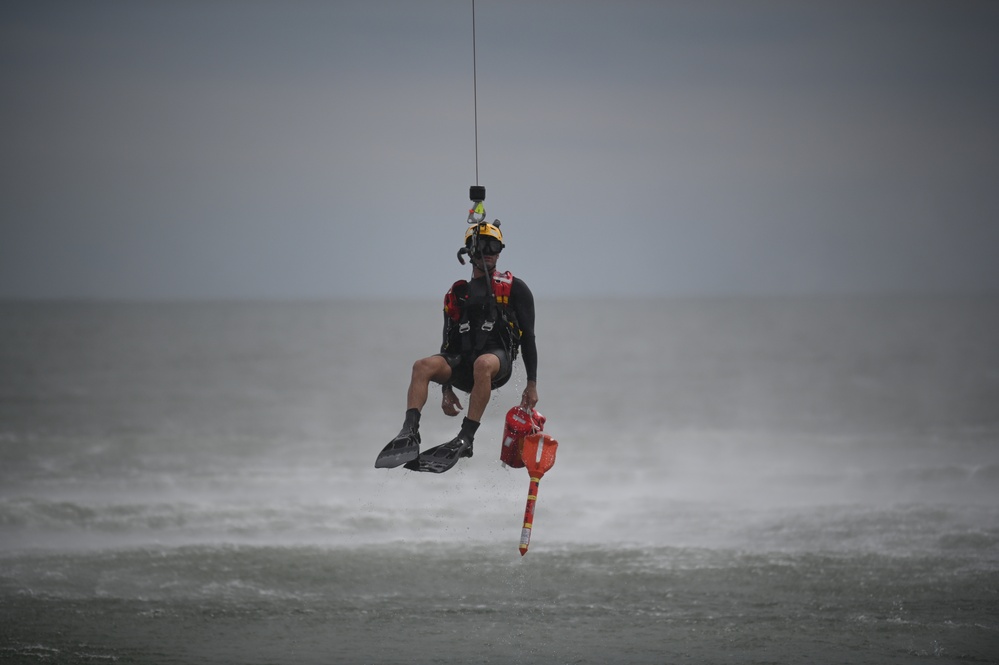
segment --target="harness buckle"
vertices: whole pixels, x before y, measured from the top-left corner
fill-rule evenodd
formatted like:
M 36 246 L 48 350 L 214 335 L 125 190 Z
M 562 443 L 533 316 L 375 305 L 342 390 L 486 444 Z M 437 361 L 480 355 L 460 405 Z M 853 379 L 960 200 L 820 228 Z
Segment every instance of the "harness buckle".
M 468 332 L 470 329 L 470 323 L 466 321 L 466 322 L 461 323 L 458 328 L 459 332 L 459 333 L 463 334 Z
M 481 327 L 481 331 L 491 332 L 494 326 L 494 321 L 490 320 L 484 322 Z

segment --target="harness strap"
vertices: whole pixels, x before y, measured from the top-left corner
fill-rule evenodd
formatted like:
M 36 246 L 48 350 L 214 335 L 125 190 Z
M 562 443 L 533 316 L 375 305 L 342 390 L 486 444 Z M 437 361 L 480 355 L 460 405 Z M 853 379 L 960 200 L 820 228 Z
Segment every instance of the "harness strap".
M 502 273 L 493 273 L 491 284 L 492 295 L 486 308 L 484 320 L 478 328 L 473 331 L 465 305 L 468 295 L 468 282 L 464 280 L 456 281 L 444 297 L 444 312 L 457 326 L 457 331 L 460 336 L 462 352 L 481 351 L 489 340 L 499 320 L 507 330 L 507 335 L 503 336 L 504 345 L 510 350 L 512 358 L 516 356 L 519 345 L 519 330 L 514 322 L 506 315 L 514 278 L 511 272 L 507 271 Z

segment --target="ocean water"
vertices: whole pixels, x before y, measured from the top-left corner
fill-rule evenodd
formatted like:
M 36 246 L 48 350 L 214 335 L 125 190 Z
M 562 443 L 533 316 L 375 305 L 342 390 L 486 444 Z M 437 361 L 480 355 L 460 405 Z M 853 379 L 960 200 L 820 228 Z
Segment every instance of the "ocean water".
M 438 347 L 441 317 L 438 302 L 164 303 L 0 303 L 0 660 L 31 663 L 999 663 L 999 297 L 860 298 L 538 302 L 540 410 L 559 445 L 557 463 L 541 482 L 530 552 L 521 558 L 518 547 L 529 477 L 499 463 L 503 414 L 519 401 L 524 371 L 494 395 L 476 440 L 474 456 L 442 476 L 372 468 L 376 452 L 400 429 L 411 362 Z M 421 425 L 425 446 L 451 439 L 460 423 L 441 414 L 434 389 Z

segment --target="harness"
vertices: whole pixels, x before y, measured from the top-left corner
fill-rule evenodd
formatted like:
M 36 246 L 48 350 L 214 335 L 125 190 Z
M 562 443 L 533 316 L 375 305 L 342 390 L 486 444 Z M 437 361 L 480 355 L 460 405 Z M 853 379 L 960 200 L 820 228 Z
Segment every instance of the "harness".
M 465 280 L 457 280 L 444 297 L 444 311 L 448 321 L 441 351 L 460 352 L 464 354 L 481 352 L 491 340 L 498 341 L 510 354 L 511 361 L 516 358 L 522 332 L 509 305 L 510 296 L 514 277 L 510 271 L 492 273 L 492 297 L 480 308 L 470 307 L 469 299 L 470 293 L 469 283 Z M 475 310 L 483 312 L 481 317 L 472 317 Z

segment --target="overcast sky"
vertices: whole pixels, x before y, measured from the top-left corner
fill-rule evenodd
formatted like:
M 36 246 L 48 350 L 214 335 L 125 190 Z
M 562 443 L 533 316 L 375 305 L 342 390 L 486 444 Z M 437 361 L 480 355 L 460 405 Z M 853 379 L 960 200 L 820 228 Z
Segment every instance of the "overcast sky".
M 508 245 L 500 264 L 526 279 L 539 297 L 589 294 L 628 295 L 999 290 L 999 3 L 990 0 L 664 1 L 476 0 L 479 182 L 487 187 L 487 216 L 501 219 Z M 439 297 L 452 281 L 468 274 L 455 258 L 466 227 L 468 186 L 476 182 L 471 0 L 242 1 L 201 0 L 81 1 L 5 0 L 0 7 L 0 183 L 0 298 Z

